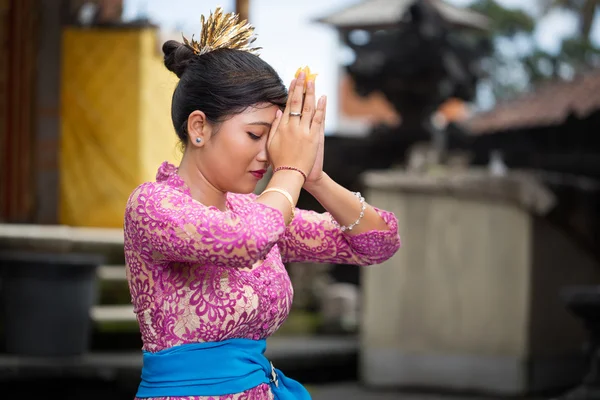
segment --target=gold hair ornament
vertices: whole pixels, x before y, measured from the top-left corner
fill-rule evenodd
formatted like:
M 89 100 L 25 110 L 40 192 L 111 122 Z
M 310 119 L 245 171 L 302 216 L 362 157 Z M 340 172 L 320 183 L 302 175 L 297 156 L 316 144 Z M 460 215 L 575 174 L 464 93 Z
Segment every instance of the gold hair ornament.
M 189 40 L 182 35 L 184 44 L 189 48 L 197 55 L 202 55 L 221 48 L 235 49 L 253 53 L 255 53 L 262 48 L 258 47 L 253 48 L 249 46 L 257 39 L 253 37 L 254 29 L 246 20 L 239 22 L 239 15 L 234 13 L 223 13 L 222 7 L 217 7 L 214 13 L 210 14 L 206 21 L 204 15 L 201 16 L 201 32 L 199 41 L 194 40 L 194 36 Z

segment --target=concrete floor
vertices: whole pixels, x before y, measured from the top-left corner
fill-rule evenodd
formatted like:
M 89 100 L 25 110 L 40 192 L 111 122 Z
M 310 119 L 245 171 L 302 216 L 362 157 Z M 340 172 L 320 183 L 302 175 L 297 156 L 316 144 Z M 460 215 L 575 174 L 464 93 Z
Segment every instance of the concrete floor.
M 320 386 L 309 387 L 312 396 L 312 400 L 406 400 L 509 400 L 502 398 L 489 396 L 473 395 L 446 394 L 391 391 L 380 391 L 370 390 L 354 382 L 331 384 Z M 538 400 L 533 398 L 521 399 L 513 397 L 510 400 Z

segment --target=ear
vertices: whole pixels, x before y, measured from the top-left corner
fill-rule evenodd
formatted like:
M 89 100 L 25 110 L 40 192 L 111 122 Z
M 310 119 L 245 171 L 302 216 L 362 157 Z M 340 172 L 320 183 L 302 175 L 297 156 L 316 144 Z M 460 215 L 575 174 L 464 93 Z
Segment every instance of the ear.
M 210 135 L 210 127 L 205 114 L 202 111 L 196 110 L 189 115 L 187 123 L 187 130 L 191 146 L 200 147 L 204 145 L 208 139 Z

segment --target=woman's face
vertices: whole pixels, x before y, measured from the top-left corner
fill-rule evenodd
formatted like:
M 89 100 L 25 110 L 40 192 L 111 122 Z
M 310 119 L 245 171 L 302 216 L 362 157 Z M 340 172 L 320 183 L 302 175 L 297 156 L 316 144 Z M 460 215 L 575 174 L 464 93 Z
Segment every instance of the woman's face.
M 266 148 L 268 135 L 278 107 L 270 104 L 262 104 L 247 109 L 243 112 L 234 116 L 215 126 L 210 126 L 205 136 L 203 145 L 198 149 L 198 164 L 203 175 L 212 185 L 223 192 L 244 193 L 250 193 L 254 191 L 258 182 L 264 175 L 268 167 L 268 158 Z

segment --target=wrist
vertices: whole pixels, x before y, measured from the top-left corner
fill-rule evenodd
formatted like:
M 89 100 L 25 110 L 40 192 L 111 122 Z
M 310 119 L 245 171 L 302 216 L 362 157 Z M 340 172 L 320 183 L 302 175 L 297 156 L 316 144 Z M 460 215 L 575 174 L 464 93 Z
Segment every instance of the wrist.
M 270 182 L 285 182 L 295 187 L 301 188 L 305 181 L 303 176 L 299 172 L 292 170 L 284 170 L 286 169 L 273 172 Z
M 300 168 L 298 168 L 293 166 L 281 165 L 283 166 L 278 166 L 273 168 L 273 173 L 279 172 L 282 171 L 292 171 L 299 174 L 303 177 L 303 182 L 305 182 L 307 178 L 307 176 L 305 172 Z
M 310 181 L 306 181 L 303 186 L 304 189 L 312 195 L 314 196 L 318 194 L 320 190 L 322 190 L 327 184 L 328 180 L 332 179 L 324 172 L 322 172 L 321 176 L 316 180 Z

